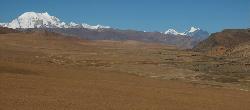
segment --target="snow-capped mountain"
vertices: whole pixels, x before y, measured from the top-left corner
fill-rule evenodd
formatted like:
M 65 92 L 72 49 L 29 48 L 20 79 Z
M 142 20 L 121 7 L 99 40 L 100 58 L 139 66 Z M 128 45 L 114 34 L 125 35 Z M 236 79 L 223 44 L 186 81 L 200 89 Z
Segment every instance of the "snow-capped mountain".
M 176 35 L 184 35 L 184 33 L 180 33 L 173 29 L 168 29 L 165 33 L 165 34 Z
M 197 39 L 203 40 L 207 38 L 210 34 L 206 31 L 203 30 L 199 28 L 191 27 L 189 31 L 184 32 L 185 35 L 193 37 Z
M 165 32 L 166 35 L 175 35 L 188 36 L 193 37 L 199 39 L 203 39 L 208 37 L 209 35 L 209 33 L 208 32 L 203 30 L 199 28 L 193 27 L 190 28 L 190 29 L 184 32 L 177 32 L 177 31 L 173 29 L 169 29 L 166 31 Z
M 9 23 L 1 23 L 0 26 L 16 29 L 17 28 L 82 28 L 93 29 L 110 28 L 109 26 L 104 26 L 100 25 L 92 26 L 85 23 L 79 24 L 72 22 L 68 23 L 62 22 L 57 17 L 49 15 L 47 12 L 43 13 L 29 12 L 25 12 L 17 18 L 12 21 Z
M 57 17 L 49 15 L 47 12 L 43 13 L 27 12 L 20 15 L 20 16 L 9 23 L 0 23 L 0 27 L 6 27 L 10 28 L 17 29 L 20 31 L 28 32 L 37 31 L 44 31 L 50 32 L 57 33 L 69 36 L 76 36 L 84 39 L 95 40 L 133 40 L 145 42 L 163 43 L 172 45 L 176 45 L 177 47 L 186 48 L 191 48 L 202 40 L 208 37 L 209 33 L 198 28 L 192 27 L 188 30 L 184 32 L 179 32 L 173 29 L 170 29 L 165 32 L 151 32 L 131 30 L 123 30 L 111 28 L 109 26 L 105 26 L 99 25 L 94 26 L 84 23 L 79 24 L 74 22 L 72 22 L 66 23 L 61 21 Z

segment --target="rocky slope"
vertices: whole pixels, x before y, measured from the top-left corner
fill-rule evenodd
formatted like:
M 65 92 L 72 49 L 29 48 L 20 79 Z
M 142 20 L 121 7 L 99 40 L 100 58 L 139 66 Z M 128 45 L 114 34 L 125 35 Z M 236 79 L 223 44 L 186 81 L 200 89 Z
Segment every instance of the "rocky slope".
M 196 46 L 195 45 L 194 50 L 198 51 L 207 52 L 211 54 L 212 55 L 222 55 L 226 53 L 228 53 L 228 54 L 232 51 L 237 47 L 240 48 L 237 46 L 243 46 L 241 45 L 250 41 L 250 29 L 226 29 L 224 31 L 212 34 L 209 38 L 201 42 Z

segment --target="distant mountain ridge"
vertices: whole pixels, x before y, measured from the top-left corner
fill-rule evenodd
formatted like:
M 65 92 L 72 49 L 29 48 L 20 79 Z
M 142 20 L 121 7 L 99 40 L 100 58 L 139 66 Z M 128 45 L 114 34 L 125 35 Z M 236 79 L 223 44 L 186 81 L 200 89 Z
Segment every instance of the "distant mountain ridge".
M 179 33 L 173 29 L 168 30 L 164 33 L 160 32 L 150 32 L 131 30 L 123 30 L 111 28 L 110 26 L 104 26 L 100 25 L 92 26 L 88 24 L 84 23 L 78 24 L 73 22 L 67 23 L 60 21 L 60 19 L 54 16 L 49 15 L 47 12 L 43 13 L 30 12 L 26 12 L 21 15 L 9 23 L 0 23 L 0 26 L 9 28 L 16 29 L 23 31 L 27 31 L 46 30 L 46 31 L 58 33 L 71 36 L 75 36 L 86 39 L 93 40 L 133 40 L 147 42 L 161 43 L 166 44 L 175 45 L 182 48 L 191 48 L 195 45 L 209 36 L 209 33 L 198 28 L 192 27 L 188 31 L 181 33 Z
M 49 15 L 47 12 L 43 13 L 29 12 L 25 12 L 17 18 L 13 20 L 9 23 L 0 23 L 3 27 L 14 28 L 12 29 L 23 28 L 85 28 L 92 29 L 107 28 L 111 28 L 108 26 L 104 26 L 100 25 L 92 26 L 85 23 L 79 24 L 72 22 L 68 23 L 62 22 L 57 17 Z
M 197 39 L 202 40 L 206 39 L 210 34 L 208 32 L 203 30 L 199 28 L 193 27 L 190 28 L 190 29 L 184 32 L 178 32 L 174 29 L 167 29 L 169 30 L 165 31 L 165 34 L 170 35 L 177 35 L 188 36 L 193 37 Z

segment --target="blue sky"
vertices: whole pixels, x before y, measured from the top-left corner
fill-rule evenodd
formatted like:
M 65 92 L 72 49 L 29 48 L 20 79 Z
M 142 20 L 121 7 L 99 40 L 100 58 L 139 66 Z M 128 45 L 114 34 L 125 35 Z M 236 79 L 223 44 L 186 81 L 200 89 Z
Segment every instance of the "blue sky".
M 210 32 L 215 32 L 220 31 L 226 28 L 250 28 L 250 0 L 0 0 L 1 5 L 0 10 L 0 22 L 8 22 L 15 18 L 21 14 L 28 11 L 43 12 L 47 12 L 51 15 L 55 16 L 66 22 L 74 21 L 78 23 L 84 22 L 93 25 L 99 24 L 106 25 L 116 28 L 127 29 L 131 29 L 151 31 L 164 31 L 169 28 L 173 28 L 179 31 L 184 31 L 191 26 L 196 26 L 201 28 Z

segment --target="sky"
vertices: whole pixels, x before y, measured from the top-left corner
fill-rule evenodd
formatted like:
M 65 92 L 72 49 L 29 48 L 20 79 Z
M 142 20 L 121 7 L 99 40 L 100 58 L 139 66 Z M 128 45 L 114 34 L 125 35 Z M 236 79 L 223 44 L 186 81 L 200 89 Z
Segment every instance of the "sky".
M 125 29 L 131 29 L 145 31 L 157 31 L 162 32 L 170 28 L 173 28 L 180 32 L 184 31 L 193 26 L 206 30 L 210 32 L 216 32 L 220 31 L 224 29 L 233 28 L 250 28 L 250 0 L 0 0 L 0 22 L 9 22 L 18 16 L 25 12 L 47 12 L 51 15 L 58 17 L 61 21 L 68 22 L 73 21 L 77 23 L 86 23 L 92 25 L 96 25 L 98 24 L 110 26 L 114 28 Z

